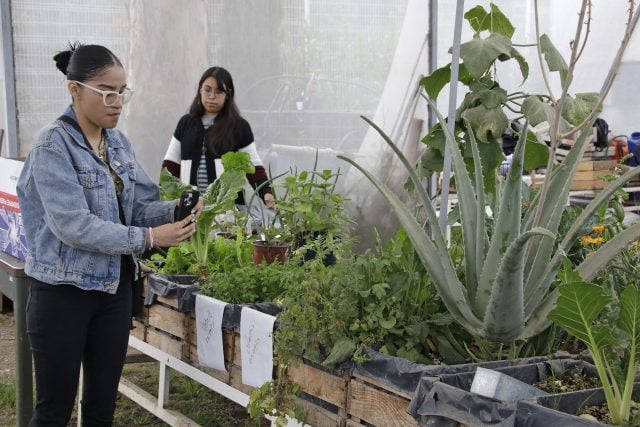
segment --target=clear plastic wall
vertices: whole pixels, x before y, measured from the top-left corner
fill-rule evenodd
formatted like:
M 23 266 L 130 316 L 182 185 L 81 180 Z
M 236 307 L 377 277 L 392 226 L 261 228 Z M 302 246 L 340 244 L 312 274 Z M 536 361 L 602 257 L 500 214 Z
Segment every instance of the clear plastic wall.
M 368 241 L 372 225 L 379 227 L 383 233 L 395 230 L 395 222 L 386 202 L 360 173 L 334 157 L 339 152 L 357 160 L 399 193 L 406 177 L 379 136 L 360 118 L 361 114 L 374 119 L 403 149 L 412 160 L 420 154 L 420 137 L 427 131 L 427 110 L 415 91 L 420 77 L 427 74 L 431 37 L 429 25 L 430 4 L 437 4 L 437 67 L 449 63 L 456 1 L 402 0 L 68 0 L 62 3 L 45 0 L 11 0 L 20 154 L 27 155 L 38 129 L 58 116 L 70 101 L 63 77 L 55 68 L 52 56 L 72 41 L 105 44 L 120 57 L 128 71 L 130 85 L 136 92 L 118 126 L 131 138 L 140 160 L 151 176 L 158 177 L 162 159 L 179 117 L 186 112 L 196 93 L 198 78 L 211 65 L 222 65 L 233 74 L 239 108 L 252 126 L 259 152 L 273 175 L 291 169 L 311 169 L 318 149 L 319 168 L 339 169 L 344 173 L 340 190 L 349 197 L 351 214 L 358 224 L 362 241 Z M 598 91 L 617 47 L 626 3 L 595 0 L 591 44 L 576 77 L 576 91 Z M 639 35 L 635 35 L 602 116 L 609 122 L 613 133 L 626 134 L 639 129 L 635 95 L 640 64 Z M 548 33 L 562 54 L 567 55 L 579 4 L 577 0 L 560 2 L 540 1 L 542 31 Z M 526 44 L 534 39 L 533 1 L 501 1 L 495 1 L 516 27 L 515 39 Z M 541 91 L 543 87 L 535 60 L 530 59 L 530 79 L 521 90 Z M 500 70 L 506 86 L 513 88 L 521 83 L 516 67 Z M 447 90 L 439 98 L 440 110 L 447 111 Z M 488 7 L 489 1 L 465 2 L 465 11 L 477 4 Z M 520 48 L 527 58 L 535 58 L 530 48 Z M 465 22 L 463 41 L 472 37 Z

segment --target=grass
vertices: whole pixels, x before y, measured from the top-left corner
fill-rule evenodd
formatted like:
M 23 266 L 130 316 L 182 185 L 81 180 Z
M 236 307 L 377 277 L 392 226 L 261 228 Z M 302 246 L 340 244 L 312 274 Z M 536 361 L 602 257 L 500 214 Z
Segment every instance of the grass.
M 258 425 L 249 418 L 245 408 L 208 389 L 197 382 L 176 372 L 172 371 L 169 401 L 166 408 L 178 411 L 204 427 L 249 427 Z M 168 425 L 119 393 L 113 427 L 141 426 L 150 427 L 162 427 Z M 158 364 L 154 362 L 125 365 L 123 376 L 131 381 L 144 390 L 157 397 L 158 377 Z M 15 385 L 12 377 L 0 376 L 0 425 L 15 425 L 15 414 L 16 394 Z M 75 410 L 72 417 L 71 426 L 76 424 Z M 259 426 L 270 426 L 265 419 Z

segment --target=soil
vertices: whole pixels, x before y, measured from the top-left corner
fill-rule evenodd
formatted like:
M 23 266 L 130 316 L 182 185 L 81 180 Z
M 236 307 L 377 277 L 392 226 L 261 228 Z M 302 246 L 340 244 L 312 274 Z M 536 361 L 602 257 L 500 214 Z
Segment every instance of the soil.
M 584 376 L 576 373 L 572 374 L 567 374 L 557 377 L 551 376 L 533 385 L 534 386 L 549 393 L 563 393 L 588 389 L 601 387 L 599 379 L 595 377 Z
M 9 314 L 0 314 L 0 376 L 13 376 L 15 371 L 15 358 L 14 327 L 13 316 Z

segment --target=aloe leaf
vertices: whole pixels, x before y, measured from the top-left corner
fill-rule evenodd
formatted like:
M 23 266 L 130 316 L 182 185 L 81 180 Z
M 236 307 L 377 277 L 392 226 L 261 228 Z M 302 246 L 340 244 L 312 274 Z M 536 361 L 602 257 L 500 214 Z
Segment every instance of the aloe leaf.
M 524 253 L 527 241 L 532 237 L 541 235 L 553 240 L 554 234 L 542 228 L 536 228 L 522 234 L 510 244 L 502 259 L 495 282 L 492 287 L 484 318 L 484 336 L 505 343 L 509 343 L 518 337 L 524 329 L 524 303 L 523 279 Z
M 405 230 L 423 264 L 429 273 L 447 310 L 455 317 L 457 322 L 470 331 L 480 332 L 482 323 L 471 310 L 468 296 L 466 290 L 457 277 L 455 270 L 447 251 L 439 251 L 434 244 L 428 237 L 412 213 L 402 202 L 394 192 L 354 161 L 339 154 L 337 157 L 351 164 L 367 177 L 388 201 L 396 214 L 400 223 Z
M 428 102 L 438 119 L 445 134 L 447 143 L 451 153 L 453 171 L 455 175 L 458 193 L 458 206 L 460 210 L 461 220 L 465 250 L 465 263 L 475 262 L 476 258 L 484 258 L 484 252 L 480 254 L 476 253 L 476 245 L 474 241 L 480 233 L 483 237 L 487 232 L 479 232 L 477 227 L 484 227 L 484 220 L 479 223 L 477 218 L 484 217 L 485 208 L 484 203 L 479 203 L 465 163 L 455 138 L 453 134 L 448 127 L 442 115 L 437 109 L 431 100 L 427 99 Z M 467 289 L 470 289 L 469 295 L 475 294 L 475 290 L 477 286 L 478 274 L 475 268 L 466 268 L 466 273 L 471 275 L 465 276 Z M 484 190 L 481 184 L 477 190 L 482 193 Z M 477 210 L 482 210 L 482 217 L 478 211 Z
M 595 197 L 583 210 L 580 215 L 576 218 L 571 227 L 567 232 L 560 245 L 564 250 L 568 250 L 576 239 L 578 233 L 593 216 L 600 207 L 609 200 L 616 191 L 624 186 L 627 182 L 640 174 L 640 167 L 632 168 L 607 186 L 595 196 Z
M 466 277 L 473 278 L 467 282 L 467 287 L 472 303 L 474 302 L 477 290 L 477 279 L 481 274 L 483 263 L 483 256 L 477 256 L 485 253 L 486 243 L 487 239 L 485 226 L 485 209 L 480 207 L 485 207 L 485 201 L 483 188 L 484 182 L 479 151 L 477 145 L 473 131 L 468 123 L 465 122 L 471 145 L 474 164 L 474 171 L 475 187 L 477 190 L 477 204 L 478 208 L 475 210 L 476 216 L 476 232 L 472 242 L 475 247 L 473 252 L 477 255 L 473 258 L 465 257 L 465 261 Z M 482 313 L 482 311 L 478 311 L 476 306 L 476 313 Z
M 486 307 L 491 289 L 497 273 L 500 262 L 504 253 L 520 232 L 521 210 L 521 203 L 513 201 L 521 201 L 522 185 L 522 169 L 528 123 L 525 123 L 524 130 L 515 149 L 505 185 L 500 197 L 500 205 L 494 223 L 494 231 L 478 284 L 478 294 L 476 300 L 477 307 Z
M 536 209 L 540 211 L 540 218 L 538 224 L 542 224 L 553 233 L 557 232 L 568 196 L 570 185 L 578 165 L 582 159 L 589 133 L 582 132 L 567 156 L 559 166 L 552 172 L 544 198 L 538 198 Z M 548 267 L 553 248 L 554 242 L 543 241 L 538 245 L 532 247 L 532 252 L 528 254 L 525 269 L 525 300 L 529 300 L 539 287 L 541 282 L 545 280 L 545 272 Z M 584 129 L 589 129 L 595 119 L 586 125 Z
M 592 280 L 598 272 L 600 272 L 614 257 L 631 243 L 640 237 L 640 223 L 636 223 L 628 228 L 617 234 L 594 252 L 587 256 L 583 262 L 576 268 L 577 271 L 585 281 Z
M 384 131 L 376 124 L 365 116 L 361 116 L 362 119 L 375 129 L 378 133 L 394 152 L 403 164 L 412 182 L 418 198 L 419 203 L 423 206 L 427 215 L 428 222 L 433 226 L 431 230 L 436 246 L 439 251 L 446 251 L 447 247 L 441 229 L 436 226 L 438 223 L 438 217 L 429 197 L 423 185 L 421 180 L 416 173 L 414 169 L 402 152 Z M 344 160 L 350 161 L 343 157 Z

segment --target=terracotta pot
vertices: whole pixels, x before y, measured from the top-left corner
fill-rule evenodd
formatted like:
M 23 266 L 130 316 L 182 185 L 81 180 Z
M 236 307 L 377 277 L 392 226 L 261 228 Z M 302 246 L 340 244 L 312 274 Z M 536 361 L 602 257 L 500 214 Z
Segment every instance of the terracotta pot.
M 270 244 L 266 241 L 260 240 L 252 242 L 253 248 L 253 261 L 255 265 L 260 265 L 264 261 L 268 264 L 270 264 L 277 260 L 282 263 L 286 262 L 288 248 L 288 244 Z

